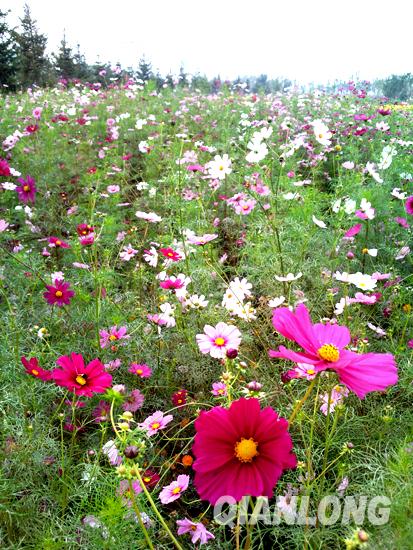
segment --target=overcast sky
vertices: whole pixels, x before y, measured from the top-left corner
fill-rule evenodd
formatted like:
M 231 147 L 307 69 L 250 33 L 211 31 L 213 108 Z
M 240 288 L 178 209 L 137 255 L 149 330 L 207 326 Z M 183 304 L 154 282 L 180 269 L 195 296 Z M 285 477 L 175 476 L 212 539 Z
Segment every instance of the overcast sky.
M 302 82 L 323 82 L 354 77 L 371 79 L 397 73 L 413 72 L 412 37 L 413 2 L 408 0 L 138 0 L 27 0 L 40 31 L 48 35 L 48 52 L 56 50 L 65 30 L 68 43 L 73 46 L 79 43 L 89 62 L 100 61 L 120 62 L 124 67 L 135 66 L 144 53 L 154 68 L 165 74 L 170 71 L 176 74 L 182 64 L 189 73 L 199 72 L 210 77 L 219 74 L 223 79 L 265 73 L 271 77 L 281 76 Z M 17 25 L 23 13 L 24 0 L 0 0 L 0 8 L 13 10 L 8 19 L 10 24 Z

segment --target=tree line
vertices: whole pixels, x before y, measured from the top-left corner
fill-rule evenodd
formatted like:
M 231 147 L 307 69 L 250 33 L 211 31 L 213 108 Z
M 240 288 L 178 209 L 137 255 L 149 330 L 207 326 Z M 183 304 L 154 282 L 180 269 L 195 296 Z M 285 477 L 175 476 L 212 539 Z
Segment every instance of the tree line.
M 215 93 L 226 83 L 241 91 L 246 90 L 255 93 L 272 93 L 281 92 L 297 84 L 283 78 L 270 79 L 264 74 L 223 82 L 219 76 L 210 80 L 205 76 L 199 75 L 189 76 L 182 67 L 177 77 L 169 74 L 164 77 L 153 70 L 150 62 L 144 58 L 140 59 L 136 70 L 129 68 L 125 71 L 119 64 L 113 65 L 97 62 L 93 64 L 88 64 L 78 45 L 75 51 L 70 47 L 64 34 L 57 52 L 46 56 L 47 36 L 39 31 L 36 20 L 32 16 L 30 8 L 26 3 L 23 16 L 20 20 L 20 30 L 13 29 L 8 25 L 7 18 L 9 12 L 0 10 L 0 91 L 14 91 L 34 86 L 42 87 L 55 85 L 59 82 L 63 84 L 80 81 L 107 86 L 113 81 L 121 79 L 126 80 L 132 76 L 143 83 L 152 81 L 158 89 L 164 86 L 172 87 L 189 85 L 203 93 Z M 372 88 L 376 93 L 392 99 L 404 101 L 413 96 L 413 75 L 409 73 L 402 75 L 392 75 L 386 79 L 373 81 Z M 327 88 L 331 90 L 338 89 L 346 84 L 337 82 Z

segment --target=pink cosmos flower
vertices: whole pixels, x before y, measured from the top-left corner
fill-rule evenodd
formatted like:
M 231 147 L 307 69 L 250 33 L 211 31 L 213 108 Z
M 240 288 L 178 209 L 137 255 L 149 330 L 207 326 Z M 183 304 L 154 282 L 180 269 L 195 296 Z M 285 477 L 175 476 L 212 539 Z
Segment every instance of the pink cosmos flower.
M 141 378 L 147 378 L 151 377 L 152 373 L 151 369 L 148 365 L 144 364 L 140 364 L 132 363 L 127 371 L 138 376 Z
M 4 232 L 6 230 L 9 225 L 9 223 L 5 221 L 7 220 L 1 219 L 0 220 L 0 232 Z
M 406 200 L 405 205 L 406 212 L 411 215 L 413 215 L 413 196 L 409 196 Z
M 56 305 L 61 308 L 64 305 L 69 305 L 71 300 L 75 293 L 71 290 L 69 290 L 70 286 L 70 283 L 58 280 L 56 280 L 53 285 L 46 285 L 47 291 L 43 295 L 47 302 L 51 305 Z
M 159 495 L 162 504 L 168 504 L 178 499 L 181 495 L 188 487 L 190 478 L 188 475 L 182 474 L 177 477 L 177 480 L 166 486 L 162 490 Z
M 374 353 L 360 354 L 344 349 L 350 342 L 351 337 L 348 328 L 334 324 L 312 324 L 307 307 L 303 304 L 299 304 L 294 313 L 287 308 L 277 308 L 273 314 L 273 325 L 278 332 L 290 340 L 294 341 L 303 348 L 305 352 L 297 352 L 280 346 L 278 351 L 270 350 L 269 355 L 274 358 L 284 358 L 299 363 L 304 363 L 312 365 L 317 373 L 328 369 L 333 370 L 338 374 L 340 382 L 356 394 L 362 400 L 368 392 L 385 390 L 389 386 L 397 383 L 398 378 L 397 369 L 393 355 L 389 353 Z
M 116 341 L 123 339 L 128 339 L 131 337 L 125 333 L 127 333 L 127 327 L 123 326 L 118 329 L 117 326 L 112 326 L 109 332 L 105 330 L 99 330 L 100 338 L 100 345 L 103 350 L 107 345 L 112 344 Z
M 95 237 L 94 233 L 89 233 L 88 235 L 84 236 L 80 236 L 79 239 L 81 246 L 89 246 L 93 244 L 95 239 Z
M 113 466 L 119 466 L 122 462 L 122 457 L 119 452 L 119 451 L 116 446 L 116 444 L 113 440 L 109 440 L 103 445 L 102 449 L 102 453 L 106 456 L 108 457 L 109 463 Z
M 243 199 L 233 204 L 233 207 L 236 213 L 242 215 L 248 215 L 255 207 L 257 201 L 254 199 L 247 199 L 245 200 Z
M 400 225 L 407 230 L 410 226 L 406 219 L 402 217 L 396 217 L 394 220 Z
M 111 194 L 114 194 L 119 192 L 120 191 L 120 187 L 121 186 L 112 184 L 112 185 L 107 186 L 107 192 Z
M 62 356 L 58 358 L 56 362 L 61 368 L 52 370 L 52 377 L 57 385 L 67 388 L 76 395 L 90 397 L 95 393 L 104 393 L 110 386 L 112 382 L 112 376 L 105 372 L 103 364 L 97 359 L 92 360 L 86 367 L 81 354 L 71 353 L 71 356 Z
M 130 244 L 126 246 L 125 245 L 123 249 L 119 254 L 119 255 L 122 261 L 130 261 L 130 259 L 134 257 L 138 252 L 139 251 L 135 250 Z
M 51 248 L 67 248 L 65 249 L 71 248 L 69 244 L 57 237 L 52 236 L 48 238 L 49 246 Z
M 358 234 L 361 230 L 362 228 L 362 224 L 358 224 L 352 227 L 345 233 L 344 238 L 351 238 Z
M 191 542 L 194 544 L 199 541 L 200 545 L 207 543 L 208 540 L 215 538 L 213 534 L 208 531 L 205 526 L 201 523 L 195 523 L 190 520 L 186 518 L 185 519 L 176 521 L 178 527 L 177 534 L 180 535 L 187 533 L 191 533 Z
M 233 402 L 228 409 L 218 406 L 206 412 L 202 411 L 195 422 L 196 434 L 192 450 L 196 458 L 193 467 L 195 474 L 194 484 L 201 499 L 208 500 L 213 506 L 222 495 L 229 495 L 238 501 L 247 495 L 272 497 L 274 488 L 284 469 L 296 467 L 296 458 L 292 451 L 292 441 L 288 431 L 288 422 L 282 418 L 269 406 L 261 410 L 259 400 L 255 398 L 242 398 Z
M 212 388 L 213 388 L 211 392 L 214 396 L 219 397 L 223 397 L 227 395 L 227 387 L 225 383 L 221 382 L 215 382 L 212 384 Z
M 131 492 L 128 480 L 124 479 L 120 481 L 119 486 L 118 495 L 122 497 L 122 501 L 127 507 L 131 508 L 133 505 L 131 498 Z M 138 495 L 143 490 L 139 482 L 140 481 L 132 481 L 132 485 L 134 496 Z
M 348 396 L 349 390 L 345 387 L 339 386 L 341 385 L 336 385 L 333 389 L 329 398 L 329 394 L 327 393 L 319 397 L 322 403 L 320 410 L 326 417 L 328 413 L 334 412 L 335 408 L 338 404 L 342 403 L 343 399 Z M 330 403 L 329 404 L 329 399 L 330 399 Z
M 217 238 L 219 236 L 216 234 L 205 234 L 201 236 L 199 236 L 193 235 L 188 238 L 188 242 L 191 244 L 197 245 L 198 246 L 202 246 L 211 241 Z
M 100 423 L 108 421 L 109 419 L 110 403 L 106 401 L 101 400 L 95 408 L 93 409 L 92 414 L 96 423 Z
M 167 424 L 173 420 L 173 415 L 167 415 L 165 417 L 163 411 L 156 411 L 154 414 L 146 418 L 143 422 L 139 424 L 139 427 L 144 429 L 147 431 L 147 435 L 151 436 L 155 434 L 160 430 L 166 427 Z
M 27 203 L 35 203 L 35 197 L 37 190 L 34 178 L 28 175 L 26 179 L 20 178 L 17 180 L 21 185 L 15 189 L 18 194 L 18 198 L 20 202 Z
M 238 350 L 241 340 L 241 334 L 237 327 L 227 324 L 223 322 L 219 322 L 215 327 L 208 325 L 204 325 L 204 334 L 197 334 L 196 339 L 201 353 L 205 354 L 209 353 L 213 358 L 224 359 L 228 350 Z
M 140 408 L 141 408 L 144 402 L 144 395 L 137 389 L 131 391 L 122 405 L 123 410 L 132 412 L 136 412 Z

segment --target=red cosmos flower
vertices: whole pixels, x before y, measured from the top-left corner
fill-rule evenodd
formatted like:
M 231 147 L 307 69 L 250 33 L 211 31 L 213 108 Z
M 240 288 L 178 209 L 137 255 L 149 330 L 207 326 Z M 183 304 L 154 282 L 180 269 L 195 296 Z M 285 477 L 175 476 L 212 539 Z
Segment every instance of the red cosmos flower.
M 28 175 L 25 181 L 22 177 L 17 180 L 21 185 L 15 189 L 18 194 L 19 201 L 26 203 L 35 203 L 35 195 L 37 191 L 35 181 L 32 177 Z
M 259 400 L 255 398 L 242 398 L 233 402 L 228 409 L 217 406 L 207 412 L 202 411 L 195 422 L 196 434 L 192 451 L 196 458 L 193 467 L 195 474 L 194 483 L 200 497 L 214 505 L 221 496 L 229 495 L 239 502 L 245 495 L 271 497 L 275 486 L 283 470 L 296 467 L 296 458 L 292 451 L 292 440 L 287 430 L 289 422 L 281 417 L 269 406 L 261 410 Z
M 31 133 L 35 133 L 38 129 L 39 128 L 37 124 L 33 124 L 35 125 L 28 125 L 25 129 L 26 132 Z
M 177 252 L 175 251 L 171 248 L 160 248 L 160 252 L 167 258 L 175 262 L 176 262 L 182 259 L 181 255 Z
M 0 176 L 9 176 L 11 175 L 10 168 L 8 162 L 4 159 L 0 159 Z
M 97 359 L 92 360 L 86 367 L 83 358 L 81 354 L 71 353 L 71 356 L 62 356 L 58 358 L 56 362 L 61 368 L 52 370 L 52 377 L 57 385 L 67 388 L 76 395 L 90 397 L 95 393 L 104 393 L 110 386 L 112 382 L 112 376 L 104 370 L 104 365 Z
M 78 224 L 76 230 L 80 238 L 88 235 L 91 233 L 93 233 L 95 228 L 92 226 L 88 224 L 82 223 L 83 224 Z
M 47 302 L 51 305 L 55 304 L 59 307 L 62 307 L 64 305 L 69 305 L 71 300 L 75 293 L 71 290 L 69 290 L 70 284 L 66 282 L 58 280 L 54 280 L 54 285 L 46 285 L 47 291 L 43 295 Z
M 71 248 L 69 244 L 62 240 L 57 237 L 52 236 L 48 238 L 49 246 L 53 248 L 67 248 L 65 249 Z
M 41 380 L 46 381 L 50 380 L 52 376 L 52 372 L 45 370 L 39 366 L 38 359 L 34 357 L 28 360 L 22 356 L 21 361 L 26 371 L 26 373 L 32 376 Z
M 345 349 L 350 343 L 351 335 L 347 327 L 329 323 L 325 324 L 319 323 L 313 325 L 308 311 L 304 304 L 299 304 L 293 313 L 286 307 L 274 309 L 273 318 L 273 327 L 286 338 L 297 343 L 304 351 L 294 351 L 279 345 L 278 351 L 269 350 L 269 356 L 275 358 L 282 358 L 299 363 L 303 363 L 311 369 L 313 374 L 328 370 L 333 370 L 338 374 L 339 380 L 344 385 L 362 400 L 368 392 L 377 391 L 383 391 L 388 387 L 397 383 L 398 378 L 396 362 L 393 355 L 389 353 L 371 353 L 361 354 Z
M 172 394 L 172 395 L 171 399 L 174 406 L 181 406 L 185 404 L 186 404 L 186 396 L 187 398 L 188 391 L 184 389 L 182 389 Z
M 144 483 L 147 488 L 153 488 L 157 484 L 160 479 L 160 475 L 153 470 L 149 469 L 142 473 L 142 479 Z

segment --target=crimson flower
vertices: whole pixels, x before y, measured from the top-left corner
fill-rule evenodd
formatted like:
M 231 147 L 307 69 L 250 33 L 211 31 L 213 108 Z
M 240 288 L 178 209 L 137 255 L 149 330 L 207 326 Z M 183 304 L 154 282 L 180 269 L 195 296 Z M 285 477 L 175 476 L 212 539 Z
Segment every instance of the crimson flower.
M 294 313 L 285 307 L 274 310 L 273 317 L 274 328 L 285 337 L 295 342 L 305 350 L 298 352 L 280 346 L 278 351 L 269 350 L 270 357 L 277 358 L 284 358 L 312 368 L 313 374 L 329 369 L 337 372 L 340 382 L 362 399 L 368 392 L 385 390 L 389 386 L 397 383 L 398 378 L 397 369 L 393 355 L 389 353 L 373 353 L 359 354 L 344 348 L 349 345 L 351 338 L 350 332 L 347 327 L 329 323 L 325 324 L 319 323 L 313 325 L 308 311 L 304 304 L 299 304 L 296 308 Z
M 261 410 L 259 400 L 255 398 L 242 398 L 233 402 L 228 409 L 218 406 L 206 412 L 202 411 L 195 422 L 196 435 L 192 449 L 196 459 L 192 466 L 195 472 L 194 483 L 200 497 L 214 505 L 221 496 L 228 495 L 239 501 L 246 495 L 271 497 L 275 486 L 283 470 L 296 467 L 296 458 L 292 451 L 292 441 L 288 431 L 288 421 L 282 418 L 269 406 Z
M 3 159 L 0 159 L 0 176 L 10 176 L 11 174 L 10 168 L 8 163 L 7 160 Z
M 26 371 L 26 373 L 32 376 L 41 380 L 46 381 L 50 380 L 52 376 L 52 372 L 45 370 L 39 366 L 38 359 L 34 357 L 28 360 L 22 356 L 21 361 Z
M 54 248 L 67 248 L 65 249 L 71 248 L 69 244 L 57 237 L 52 236 L 48 238 L 49 246 Z
M 70 285 L 71 284 L 60 280 L 55 280 L 53 285 L 46 285 L 47 291 L 43 295 L 47 302 L 51 305 L 56 305 L 59 307 L 70 304 L 71 299 L 75 294 L 73 290 L 69 290 Z
M 165 256 L 168 260 L 169 259 L 173 261 L 176 262 L 182 259 L 181 255 L 177 252 L 172 249 L 173 248 L 167 247 L 169 248 L 160 248 L 160 251 L 164 257 Z
M 67 388 L 76 395 L 90 397 L 95 393 L 104 393 L 110 386 L 112 382 L 112 376 L 104 370 L 104 366 L 99 359 L 93 359 L 86 367 L 83 358 L 81 354 L 71 353 L 71 356 L 62 356 L 58 358 L 56 362 L 61 368 L 52 370 L 52 377 L 57 385 Z
M 76 230 L 79 236 L 82 237 L 89 235 L 89 234 L 94 232 L 94 227 L 88 224 L 82 223 L 83 224 L 78 224 Z
M 22 178 L 18 178 L 18 183 L 22 184 L 16 187 L 16 191 L 18 194 L 19 201 L 26 203 L 35 203 L 35 195 L 37 191 L 35 180 L 31 176 L 27 175 L 26 180 Z

